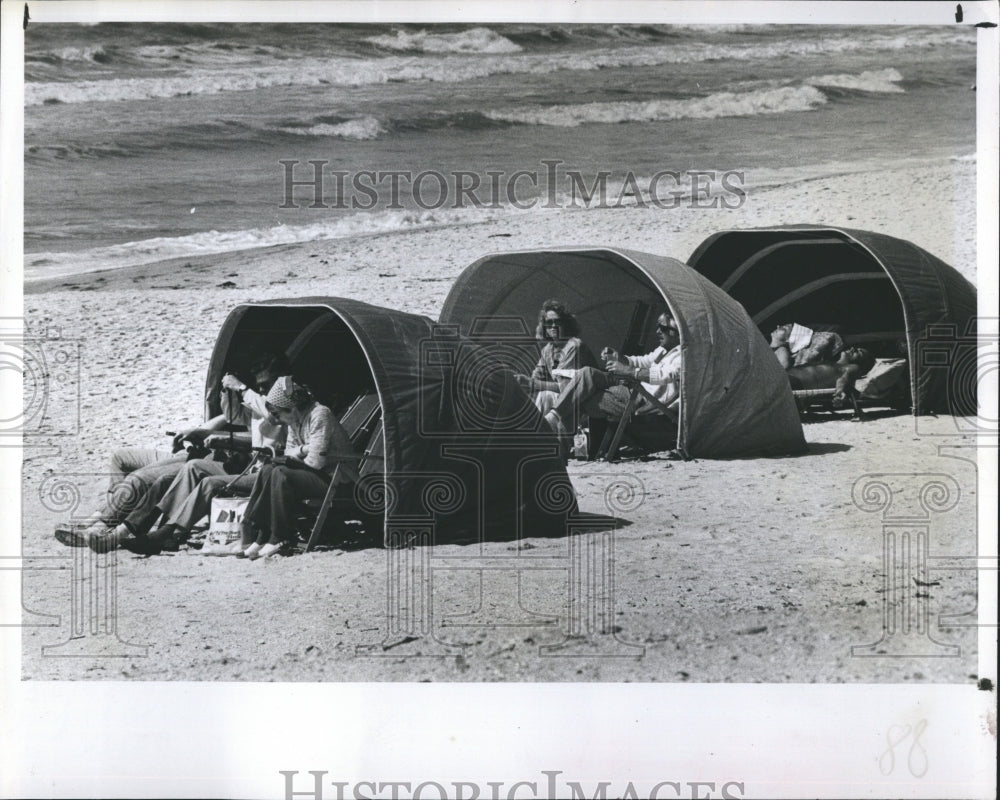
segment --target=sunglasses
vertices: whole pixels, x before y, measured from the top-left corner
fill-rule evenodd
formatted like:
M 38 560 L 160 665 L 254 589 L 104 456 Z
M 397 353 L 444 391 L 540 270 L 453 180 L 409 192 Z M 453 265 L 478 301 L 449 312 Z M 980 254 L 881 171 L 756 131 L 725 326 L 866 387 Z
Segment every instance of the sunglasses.
M 671 333 L 678 334 L 678 329 L 672 326 L 666 325 L 657 324 L 656 329 L 661 332 L 666 333 Z
M 543 323 L 543 327 L 559 327 L 561 324 L 561 320 L 544 320 Z

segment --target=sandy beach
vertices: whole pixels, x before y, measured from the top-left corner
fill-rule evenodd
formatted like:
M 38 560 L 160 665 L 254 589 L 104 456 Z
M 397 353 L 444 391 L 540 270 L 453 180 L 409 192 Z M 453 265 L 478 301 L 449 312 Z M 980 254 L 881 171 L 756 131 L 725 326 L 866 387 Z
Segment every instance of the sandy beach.
M 662 456 L 612 465 L 571 460 L 569 470 L 583 511 L 610 513 L 604 498 L 608 483 L 625 478 L 642 487 L 638 500 L 616 514 L 613 634 L 566 641 L 567 581 L 565 573 L 542 571 L 519 587 L 508 574 L 489 575 L 480 612 L 518 620 L 518 626 L 477 626 L 468 576 L 441 581 L 443 615 L 431 639 L 414 640 L 385 649 L 385 549 L 327 550 L 264 562 L 206 557 L 194 549 L 147 559 L 121 552 L 117 561 L 117 635 L 103 640 L 139 645 L 122 658 L 49 658 L 41 650 L 69 639 L 71 551 L 52 538 L 52 527 L 66 516 L 38 498 L 45 477 L 71 473 L 82 487 L 81 511 L 99 497 L 107 457 L 116 446 L 168 443 L 163 433 L 200 420 L 208 359 L 221 323 L 234 304 L 250 300 L 318 295 L 343 296 L 436 318 L 452 283 L 464 267 L 488 252 L 569 245 L 618 246 L 686 259 L 705 237 L 720 229 L 792 223 L 828 224 L 871 230 L 911 240 L 975 281 L 975 162 L 943 159 L 923 166 L 836 176 L 752 190 L 742 208 L 731 210 L 567 209 L 498 215 L 477 223 L 314 242 L 168 261 L 132 268 L 31 282 L 24 287 L 27 330 L 79 343 L 79 422 L 58 420 L 76 435 L 37 437 L 25 448 L 23 552 L 36 568 L 24 571 L 24 607 L 35 614 L 59 615 L 59 623 L 23 630 L 23 677 L 29 680 L 70 679 L 350 681 L 367 680 L 500 681 L 975 682 L 976 628 L 941 626 L 938 615 L 960 615 L 976 609 L 976 572 L 955 569 L 936 571 L 926 592 L 933 622 L 927 638 L 952 646 L 949 657 L 865 658 L 851 651 L 880 639 L 887 591 L 920 591 L 885 581 L 881 516 L 854 505 L 851 487 L 869 473 L 946 474 L 963 487 L 959 502 L 931 522 L 929 548 L 941 557 L 976 554 L 975 466 L 957 447 L 971 443 L 947 416 L 916 421 L 908 415 L 876 414 L 860 423 L 843 414 L 804 425 L 809 453 L 793 458 L 674 462 Z M 542 555 L 566 549 L 565 538 L 524 541 Z

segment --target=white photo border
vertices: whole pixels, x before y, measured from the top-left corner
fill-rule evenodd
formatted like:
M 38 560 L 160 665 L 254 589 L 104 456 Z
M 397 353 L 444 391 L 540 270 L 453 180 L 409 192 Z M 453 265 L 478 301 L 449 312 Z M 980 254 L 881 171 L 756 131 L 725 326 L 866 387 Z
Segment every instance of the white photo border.
M 297 771 L 294 788 L 301 798 L 312 789 L 310 770 L 325 771 L 324 797 L 337 797 L 334 781 L 345 783 L 344 796 L 355 796 L 361 782 L 433 782 L 471 797 L 472 788 L 452 788 L 455 781 L 475 784 L 482 796 L 542 796 L 553 771 L 561 785 L 577 780 L 589 795 L 604 780 L 610 797 L 624 794 L 630 781 L 640 797 L 658 782 L 677 782 L 682 794 L 662 790 L 662 796 L 721 796 L 723 783 L 740 782 L 740 797 L 995 797 L 997 450 L 995 445 L 980 449 L 980 554 L 992 555 L 994 568 L 980 572 L 979 672 L 995 689 L 951 685 L 501 684 L 272 684 L 129 682 L 26 682 L 19 680 L 21 644 L 17 628 L 0 629 L 0 795 L 25 797 L 286 797 L 285 771 Z M 342 2 L 10 2 L 2 4 L 2 66 L 0 254 L 0 318 L 23 317 L 23 13 L 28 8 L 32 23 L 113 21 L 572 22 L 887 24 L 955 25 L 955 3 L 659 2 Z M 998 53 L 997 4 L 962 1 L 965 23 L 995 23 L 978 31 L 978 262 L 980 317 L 998 318 Z M 928 779 L 916 779 L 901 769 L 885 777 L 877 764 L 889 749 L 886 730 L 930 719 L 920 745 L 936 766 Z M 20 475 L 17 448 L 0 448 L 0 532 L 4 553 L 17 552 L 20 540 Z M 20 387 L 3 380 L 3 408 L 19 407 Z M 4 581 L 0 603 L 20 605 L 19 586 Z M 691 782 L 713 782 L 716 789 L 690 789 Z M 439 796 L 429 783 L 424 797 Z

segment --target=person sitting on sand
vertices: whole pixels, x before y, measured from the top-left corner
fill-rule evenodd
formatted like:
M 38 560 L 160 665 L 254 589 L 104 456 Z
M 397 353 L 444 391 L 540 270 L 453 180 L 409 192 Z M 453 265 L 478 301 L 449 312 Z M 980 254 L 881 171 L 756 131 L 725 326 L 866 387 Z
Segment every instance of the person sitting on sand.
M 295 522 L 299 505 L 303 500 L 324 497 L 338 460 L 354 461 L 354 449 L 346 432 L 328 407 L 317 402 L 308 389 L 294 382 L 290 376 L 283 376 L 277 380 L 267 395 L 266 404 L 268 411 L 288 427 L 288 443 L 283 455 L 264 465 L 256 475 L 242 525 L 243 544 L 248 545 L 242 554 L 248 558 L 266 557 L 277 553 L 285 543 L 296 541 Z
M 591 417 L 620 418 L 625 412 L 632 391 L 628 386 L 616 380 L 616 376 L 636 379 L 642 382 L 643 388 L 676 416 L 679 403 L 680 378 L 682 363 L 679 328 L 676 321 L 667 311 L 658 316 L 656 327 L 658 347 L 648 354 L 621 358 L 612 348 L 605 348 L 601 353 L 606 362 L 604 371 L 590 367 L 580 369 L 560 393 L 552 408 L 545 416 L 545 420 L 564 442 L 577 423 L 575 416 L 579 409 Z M 636 414 L 663 414 L 662 408 L 640 394 L 635 410 Z
M 200 445 L 210 433 L 221 428 L 227 422 L 224 413 L 203 424 L 183 430 L 174 436 L 172 452 L 154 448 L 120 448 L 114 451 L 110 460 L 111 483 L 104 500 L 96 510 L 82 520 L 59 525 L 55 530 L 55 538 L 64 545 L 78 547 L 90 545 L 96 552 L 104 552 L 117 546 L 119 537 L 113 536 L 113 529 L 131 513 L 145 513 L 159 497 L 150 491 L 156 483 L 166 481 L 166 486 L 180 472 L 190 457 L 184 446 L 185 442 Z
M 224 462 L 210 458 L 188 460 L 173 479 L 163 475 L 151 486 L 150 495 L 158 498 L 154 505 L 146 504 L 129 515 L 114 531 L 115 543 L 137 554 L 152 555 L 165 550 L 176 550 L 178 545 L 187 540 L 194 525 L 210 511 L 212 498 L 225 489 L 232 495 L 249 495 L 259 464 L 255 463 L 247 472 L 234 476 L 227 473 Z M 263 394 L 269 391 L 279 376 L 290 370 L 285 354 L 268 354 L 252 365 L 256 391 L 232 374 L 226 374 L 221 381 L 223 391 L 221 398 L 224 417 L 249 428 L 251 436 L 250 447 L 278 450 L 284 446 L 286 432 L 283 424 L 269 415 Z M 238 406 L 230 408 L 231 394 L 239 395 Z M 164 523 L 154 531 L 149 530 L 159 518 Z
M 544 343 L 539 360 L 530 376 L 518 373 L 514 377 L 525 392 L 532 396 L 536 406 L 543 415 L 551 409 L 559 395 L 560 386 L 554 373 L 556 369 L 575 370 L 580 367 L 581 344 L 579 323 L 560 301 L 551 299 L 544 302 L 540 311 L 535 335 L 537 340 Z
M 834 363 L 844 350 L 844 344 L 839 334 L 831 331 L 816 331 L 795 322 L 777 327 L 771 334 L 771 347 L 783 368 L 802 367 L 825 363 Z
M 869 372 L 877 360 L 866 347 L 852 346 L 840 353 L 836 361 L 798 367 L 794 366 L 785 370 L 793 390 L 825 389 L 834 388 L 833 405 L 838 408 L 845 404 L 850 393 L 854 391 L 854 385 L 857 380 Z

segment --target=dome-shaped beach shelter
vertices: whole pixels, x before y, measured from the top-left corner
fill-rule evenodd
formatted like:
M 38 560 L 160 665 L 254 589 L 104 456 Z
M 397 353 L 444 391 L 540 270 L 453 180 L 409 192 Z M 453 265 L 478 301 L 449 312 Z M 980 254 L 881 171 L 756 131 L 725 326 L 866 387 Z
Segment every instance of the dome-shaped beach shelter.
M 366 503 L 384 500 L 385 544 L 400 544 L 414 531 L 427 534 L 437 543 L 565 534 L 567 515 L 576 512 L 575 496 L 559 452 L 558 442 L 507 371 L 493 368 L 481 348 L 428 318 L 336 297 L 312 297 L 241 304 L 230 313 L 218 335 L 208 371 L 206 413 L 210 416 L 220 413 L 219 382 L 227 371 L 245 372 L 255 356 L 263 351 L 283 351 L 291 358 L 293 374 L 312 388 L 319 400 L 339 411 L 360 394 L 376 392 L 380 401 L 385 467 L 367 487 Z
M 971 334 L 977 308 L 976 288 L 953 268 L 910 242 L 885 235 L 853 229 L 800 225 L 770 228 L 722 231 L 707 238 L 690 257 L 689 265 L 740 302 L 765 335 L 782 323 L 797 322 L 811 327 L 835 325 L 847 344 L 867 344 L 877 357 L 908 357 L 910 370 L 910 389 L 915 413 L 947 412 L 961 414 L 976 414 L 974 357 L 971 379 L 962 365 L 963 354 L 957 351 Z
M 730 457 L 801 452 L 805 447 L 802 429 L 788 381 L 772 352 L 742 307 L 708 280 L 676 259 L 620 249 L 561 248 L 496 254 L 481 258 L 463 271 L 446 299 L 440 318 L 495 352 L 508 346 L 503 338 L 516 328 L 525 336 L 534 331 L 539 307 L 547 298 L 558 298 L 579 318 L 584 342 L 594 354 L 609 344 L 625 355 L 647 353 L 655 348 L 655 319 L 668 306 L 678 323 L 684 357 L 677 448 L 686 457 Z

